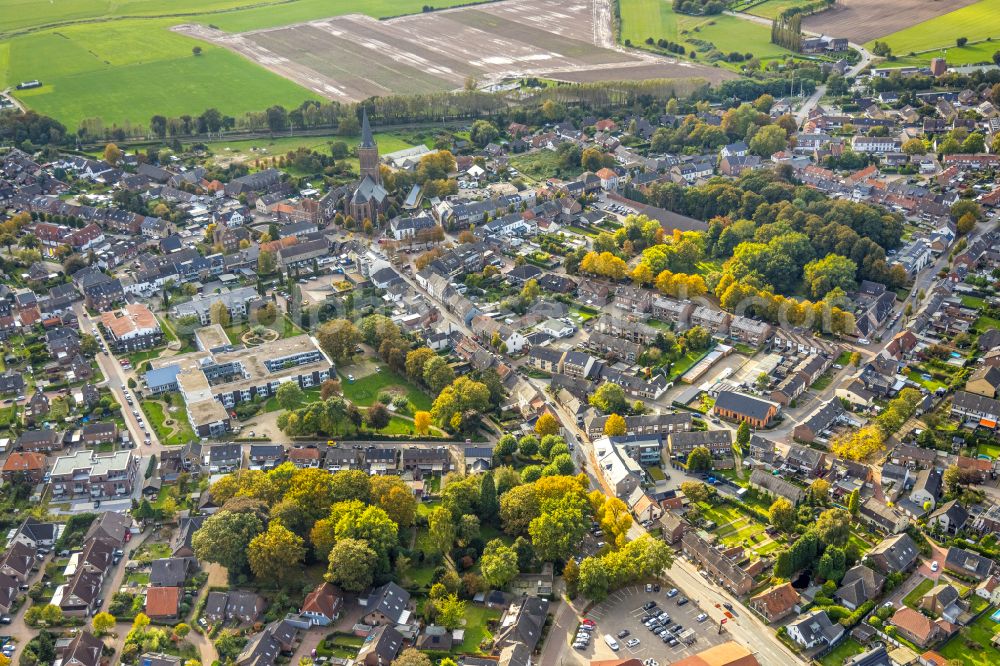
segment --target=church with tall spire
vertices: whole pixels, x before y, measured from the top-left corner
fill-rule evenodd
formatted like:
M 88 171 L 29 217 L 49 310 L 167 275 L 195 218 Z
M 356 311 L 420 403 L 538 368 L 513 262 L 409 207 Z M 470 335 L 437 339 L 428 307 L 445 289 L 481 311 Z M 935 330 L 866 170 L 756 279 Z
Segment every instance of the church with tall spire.
M 361 141 L 357 149 L 359 163 L 360 181 L 353 193 L 346 201 L 345 214 L 352 216 L 359 224 L 367 220 L 377 224 L 379 214 L 385 211 L 388 203 L 388 194 L 382 184 L 380 169 L 378 148 L 371 129 L 367 109 L 363 109 L 361 133 Z

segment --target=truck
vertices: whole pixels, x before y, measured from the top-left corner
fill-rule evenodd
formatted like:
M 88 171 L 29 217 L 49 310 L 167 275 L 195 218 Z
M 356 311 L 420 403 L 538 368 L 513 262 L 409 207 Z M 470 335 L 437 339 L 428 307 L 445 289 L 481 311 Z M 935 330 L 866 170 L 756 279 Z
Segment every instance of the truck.
M 618 642 L 610 634 L 606 634 L 602 637 L 604 641 L 611 650 L 617 652 L 620 648 Z

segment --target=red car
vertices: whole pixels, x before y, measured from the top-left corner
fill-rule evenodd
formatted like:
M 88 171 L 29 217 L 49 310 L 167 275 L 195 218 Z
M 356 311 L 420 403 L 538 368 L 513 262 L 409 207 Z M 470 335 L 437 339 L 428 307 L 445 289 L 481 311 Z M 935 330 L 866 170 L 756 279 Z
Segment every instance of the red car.
M 592 620 L 588 619 L 584 619 L 583 621 L 582 619 L 582 624 L 586 626 L 592 627 L 596 626 L 596 623 Z

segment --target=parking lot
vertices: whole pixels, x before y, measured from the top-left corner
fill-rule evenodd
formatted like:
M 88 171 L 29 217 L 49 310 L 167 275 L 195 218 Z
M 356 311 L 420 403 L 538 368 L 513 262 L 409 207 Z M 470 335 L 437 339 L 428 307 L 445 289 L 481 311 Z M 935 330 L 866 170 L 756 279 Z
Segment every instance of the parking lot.
M 669 664 L 728 640 L 727 634 L 718 634 L 718 626 L 710 618 L 699 623 L 696 618 L 704 612 L 693 600 L 679 606 L 683 593 L 668 599 L 667 594 L 673 585 L 668 582 L 660 584 L 660 591 L 646 593 L 646 585 L 632 585 L 611 593 L 607 599 L 594 607 L 587 614 L 587 618 L 597 623 L 587 648 L 574 651 L 588 659 L 619 659 L 636 658 L 644 661 L 651 659 L 662 665 Z M 642 623 L 649 614 L 666 612 L 670 617 L 668 627 L 682 626 L 667 635 L 676 639 L 690 629 L 694 633 L 687 641 L 677 640 L 677 645 L 671 646 Z M 616 653 L 603 640 L 604 635 L 611 635 L 620 646 Z M 655 601 L 658 606 L 647 611 L 643 606 Z M 629 631 L 628 635 L 618 639 L 621 631 Z M 631 639 L 638 639 L 638 644 L 629 646 Z

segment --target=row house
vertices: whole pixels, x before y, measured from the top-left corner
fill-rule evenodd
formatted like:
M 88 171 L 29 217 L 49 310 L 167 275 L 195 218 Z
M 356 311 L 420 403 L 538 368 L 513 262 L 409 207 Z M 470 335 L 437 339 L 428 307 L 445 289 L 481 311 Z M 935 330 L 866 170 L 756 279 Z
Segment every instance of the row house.
M 671 458 L 683 462 L 696 447 L 706 447 L 713 458 L 721 459 L 733 456 L 732 443 L 732 431 L 725 430 L 699 431 L 685 431 L 670 433 L 667 437 L 667 442 Z
M 637 322 L 622 318 L 604 316 L 600 318 L 593 330 L 614 337 L 623 339 L 646 346 L 652 345 L 661 331 L 642 322 Z
M 690 320 L 692 314 L 695 309 L 695 305 L 689 301 L 678 301 L 673 299 L 662 297 L 656 297 L 652 303 L 652 316 L 662 322 L 673 324 L 676 330 L 681 330 L 687 326 Z
M 593 332 L 585 344 L 586 348 L 609 359 L 619 359 L 634 363 L 642 353 L 643 349 L 642 345 L 615 337 L 603 333 Z
M 681 539 L 683 554 L 707 571 L 713 580 L 717 580 L 724 587 L 737 596 L 742 596 L 749 592 L 753 585 L 753 577 L 740 567 L 739 562 L 743 556 L 743 548 L 736 548 L 725 551 L 714 547 L 694 532 L 688 531 Z
M 714 310 L 705 306 L 698 306 L 691 312 L 690 321 L 691 327 L 700 326 L 708 330 L 712 335 L 723 337 L 729 334 L 732 316 L 729 314 L 720 310 Z
M 729 331 L 729 335 L 733 340 L 756 348 L 761 346 L 770 338 L 774 331 L 774 327 L 766 322 L 739 316 L 736 316 L 732 319 Z
M 624 417 L 627 435 L 639 436 L 644 435 L 658 435 L 666 437 L 674 433 L 687 432 L 691 430 L 693 418 L 689 412 L 678 412 L 680 413 L 650 414 L 628 416 Z M 588 436 L 593 440 L 605 435 L 604 429 L 608 416 L 595 416 L 588 421 L 586 427 Z
M 653 296 L 651 291 L 641 288 L 628 285 L 623 285 L 615 288 L 614 301 L 617 308 L 634 313 L 648 313 L 652 307 Z
M 952 399 L 951 416 L 962 419 L 966 423 L 984 427 L 990 429 L 996 429 L 998 421 L 1000 421 L 1000 401 L 988 397 L 965 391 L 957 391 Z

